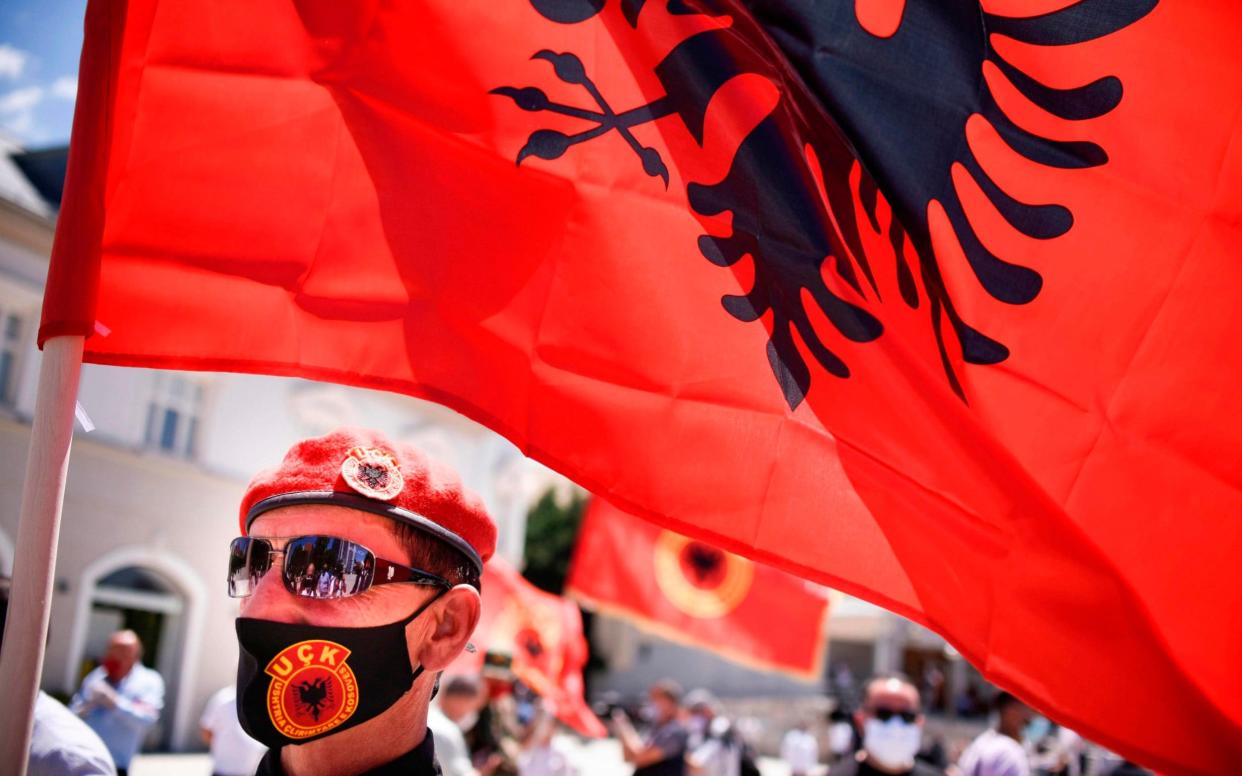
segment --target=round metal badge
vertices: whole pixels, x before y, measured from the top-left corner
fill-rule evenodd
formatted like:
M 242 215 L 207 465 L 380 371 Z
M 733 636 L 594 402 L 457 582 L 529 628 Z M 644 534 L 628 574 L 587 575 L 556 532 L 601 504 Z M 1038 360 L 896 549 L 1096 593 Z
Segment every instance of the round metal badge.
M 341 473 L 346 483 L 361 495 L 383 501 L 392 500 L 401 492 L 404 482 L 396 457 L 388 451 L 378 448 L 353 448 L 342 464 Z

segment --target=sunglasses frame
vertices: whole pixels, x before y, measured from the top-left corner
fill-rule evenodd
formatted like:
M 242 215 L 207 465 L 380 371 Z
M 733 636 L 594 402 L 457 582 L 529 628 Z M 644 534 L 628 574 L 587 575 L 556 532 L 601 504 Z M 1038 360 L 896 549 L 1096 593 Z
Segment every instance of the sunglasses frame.
M 446 590 L 452 588 L 453 584 L 443 577 L 427 571 L 378 557 L 374 551 L 364 545 L 341 537 L 324 534 L 307 534 L 290 537 L 237 537 L 230 542 L 230 570 L 227 576 L 230 598 L 246 598 L 253 594 L 254 585 L 273 568 L 272 556 L 278 554 L 283 557 L 280 567 L 282 581 L 287 591 L 295 596 L 311 598 L 315 600 L 335 600 L 361 595 L 377 585 L 401 583 L 408 583 L 434 587 Z M 306 540 L 318 541 L 323 539 L 346 543 L 369 554 L 374 563 L 370 581 L 361 589 L 351 592 L 328 596 L 308 595 L 301 593 L 287 567 L 289 555 L 287 548 L 292 544 Z M 257 573 L 251 570 L 251 591 L 244 594 L 234 594 L 232 561 L 237 543 L 244 542 L 266 545 L 268 558 L 267 568 Z M 247 562 L 242 568 L 250 567 L 251 552 L 245 551 Z
M 914 724 L 920 715 L 918 711 L 909 710 L 899 711 L 887 708 L 871 708 L 867 710 L 867 714 L 882 722 L 886 723 L 894 717 L 900 717 L 905 724 Z

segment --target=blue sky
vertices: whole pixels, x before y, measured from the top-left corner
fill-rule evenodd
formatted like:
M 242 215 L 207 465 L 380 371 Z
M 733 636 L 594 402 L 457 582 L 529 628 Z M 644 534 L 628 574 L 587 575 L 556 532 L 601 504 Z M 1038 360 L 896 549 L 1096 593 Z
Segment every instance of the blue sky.
M 0 130 L 32 149 L 68 142 L 71 126 L 86 0 L 4 0 L 0 5 Z

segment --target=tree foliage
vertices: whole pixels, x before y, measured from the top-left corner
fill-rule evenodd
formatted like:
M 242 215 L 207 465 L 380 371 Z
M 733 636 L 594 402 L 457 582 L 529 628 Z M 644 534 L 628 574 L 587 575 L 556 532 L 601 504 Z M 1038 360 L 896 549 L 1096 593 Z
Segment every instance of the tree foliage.
M 567 500 L 558 500 L 556 492 L 549 488 L 530 510 L 527 517 L 524 558 L 525 562 L 523 576 L 538 588 L 559 595 L 564 588 L 574 547 L 587 502 L 587 495 L 575 490 Z

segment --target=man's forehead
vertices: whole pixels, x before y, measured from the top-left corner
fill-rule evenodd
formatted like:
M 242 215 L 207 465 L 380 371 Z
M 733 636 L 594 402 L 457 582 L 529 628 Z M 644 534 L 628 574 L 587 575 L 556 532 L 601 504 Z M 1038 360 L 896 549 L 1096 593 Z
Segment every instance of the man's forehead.
M 876 681 L 869 685 L 867 694 L 868 704 L 873 706 L 882 705 L 891 708 L 900 707 L 913 708 L 917 706 L 917 691 L 908 683 L 895 678 L 889 678 Z
M 314 504 L 303 504 L 279 508 L 260 515 L 250 527 L 249 535 L 256 538 L 284 538 L 312 534 L 322 534 L 338 537 L 364 545 L 378 555 L 394 560 L 408 558 L 408 551 L 397 538 L 395 523 L 388 518 L 362 511 L 338 506 Z

